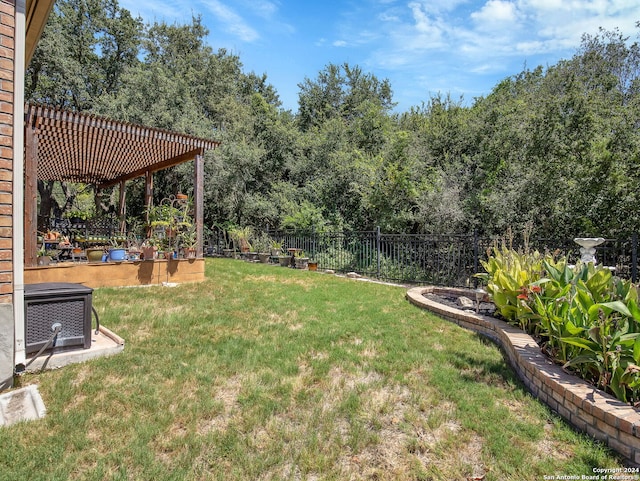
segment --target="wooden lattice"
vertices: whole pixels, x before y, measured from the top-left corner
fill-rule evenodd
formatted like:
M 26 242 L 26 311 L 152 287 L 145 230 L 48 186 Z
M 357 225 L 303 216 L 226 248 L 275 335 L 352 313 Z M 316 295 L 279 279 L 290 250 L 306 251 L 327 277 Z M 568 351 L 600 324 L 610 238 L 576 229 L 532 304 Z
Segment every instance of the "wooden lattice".
M 45 106 L 28 104 L 25 109 L 26 129 L 32 129 L 37 145 L 35 152 L 38 179 L 88 183 L 103 187 L 182 163 L 218 146 L 218 142 L 178 133 L 111 120 L 93 115 L 63 110 Z M 26 162 L 35 161 L 27 155 Z

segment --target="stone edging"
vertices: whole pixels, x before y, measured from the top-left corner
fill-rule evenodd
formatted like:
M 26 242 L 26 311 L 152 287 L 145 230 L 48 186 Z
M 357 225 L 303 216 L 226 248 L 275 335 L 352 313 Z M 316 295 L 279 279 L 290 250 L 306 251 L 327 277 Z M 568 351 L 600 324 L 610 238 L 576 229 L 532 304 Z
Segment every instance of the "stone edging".
M 428 293 L 438 294 L 469 295 L 469 290 L 429 286 L 409 289 L 406 296 L 409 301 L 463 327 L 477 332 L 487 337 L 501 346 L 506 354 L 510 363 L 529 391 L 577 429 L 604 443 L 624 457 L 628 463 L 634 466 L 640 465 L 640 413 L 634 408 L 595 388 L 581 379 L 566 372 L 540 352 L 540 348 L 533 338 L 519 329 L 497 319 L 449 307 L 427 299 L 423 294 Z

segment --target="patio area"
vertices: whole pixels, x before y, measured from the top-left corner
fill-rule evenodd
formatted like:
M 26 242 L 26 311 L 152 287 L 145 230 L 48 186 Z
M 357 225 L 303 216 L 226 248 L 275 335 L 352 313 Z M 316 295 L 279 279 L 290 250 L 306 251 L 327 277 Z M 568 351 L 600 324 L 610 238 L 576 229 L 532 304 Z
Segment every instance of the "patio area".
M 217 142 L 187 135 L 39 105 L 26 105 L 25 110 L 25 258 L 24 283 L 59 282 L 79 283 L 91 288 L 167 284 L 204 281 L 203 242 L 203 195 L 204 153 L 219 146 Z M 115 262 L 94 261 L 88 254 L 93 246 L 107 253 L 110 243 L 118 242 L 125 250 L 132 236 L 127 231 L 126 182 L 141 177 L 145 179 L 144 202 L 147 217 L 140 221 L 148 226 L 146 238 L 154 237 L 152 213 L 159 211 L 166 212 L 166 206 L 153 207 L 153 173 L 193 160 L 194 167 L 192 196 L 187 204 L 186 196 L 179 194 L 169 196 L 176 219 L 181 225 L 188 224 L 191 236 L 188 257 L 186 248 L 178 249 L 176 239 L 169 250 L 173 258 L 162 259 L 153 254 L 144 256 L 127 252 Z M 62 229 L 53 229 L 51 219 L 44 218 L 38 208 L 38 182 L 69 182 L 93 185 L 96 194 L 110 187 L 119 186 L 118 208 L 108 221 L 67 222 Z M 57 263 L 40 263 L 38 253 L 46 249 L 55 249 Z M 55 238 L 38 231 L 43 225 L 55 232 Z

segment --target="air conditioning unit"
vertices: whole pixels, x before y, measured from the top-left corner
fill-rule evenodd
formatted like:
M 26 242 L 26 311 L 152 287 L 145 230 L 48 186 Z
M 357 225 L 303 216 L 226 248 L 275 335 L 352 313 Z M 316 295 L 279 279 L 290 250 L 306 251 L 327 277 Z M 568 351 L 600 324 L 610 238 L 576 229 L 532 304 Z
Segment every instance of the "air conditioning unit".
M 58 333 L 48 349 L 72 346 L 81 346 L 87 350 L 91 345 L 92 289 L 80 284 L 70 283 L 41 283 L 25 285 L 24 303 L 25 315 L 25 349 L 27 354 L 38 351 L 46 345 L 54 333 L 56 324 L 60 324 Z

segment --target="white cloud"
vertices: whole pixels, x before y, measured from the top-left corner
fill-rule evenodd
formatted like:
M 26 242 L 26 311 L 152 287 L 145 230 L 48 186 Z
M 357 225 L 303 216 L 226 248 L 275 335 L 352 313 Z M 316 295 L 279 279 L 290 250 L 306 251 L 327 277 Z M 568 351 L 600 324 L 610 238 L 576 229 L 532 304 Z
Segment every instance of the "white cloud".
M 177 17 L 179 19 L 187 16 L 190 20 L 192 11 L 188 4 L 183 4 L 180 2 L 160 2 L 152 0 L 120 0 L 119 7 L 129 10 L 134 17 L 139 15 L 146 21 L 150 22 L 157 21 L 165 21 L 168 23 L 173 23 Z
M 414 21 L 414 27 L 417 32 L 421 34 L 426 35 L 431 38 L 437 38 L 441 37 L 441 30 L 438 25 L 437 19 L 429 17 L 428 11 L 424 9 L 423 5 L 417 2 L 412 2 L 407 5 L 411 10 Z
M 260 37 L 257 31 L 250 27 L 244 20 L 244 19 L 233 10 L 217 0 L 202 0 L 202 4 L 220 21 L 223 29 L 245 42 L 252 42 L 256 40 Z
M 481 29 L 491 29 L 496 27 L 513 25 L 518 22 L 518 13 L 515 4 L 509 1 L 497 0 L 489 0 L 481 9 L 471 14 L 471 17 Z
M 438 14 L 455 10 L 458 6 L 463 5 L 470 2 L 467 0 L 420 0 L 419 2 L 424 10 L 434 14 Z
M 250 11 L 260 17 L 267 19 L 271 19 L 278 12 L 279 6 L 275 3 L 271 1 L 265 0 L 243 0 L 241 3 L 245 9 Z
M 337 40 L 332 43 L 333 46 L 338 47 L 345 47 L 348 45 L 346 41 L 342 40 Z
M 399 16 L 389 12 L 384 12 L 378 15 L 378 19 L 383 22 L 397 22 L 401 21 Z

